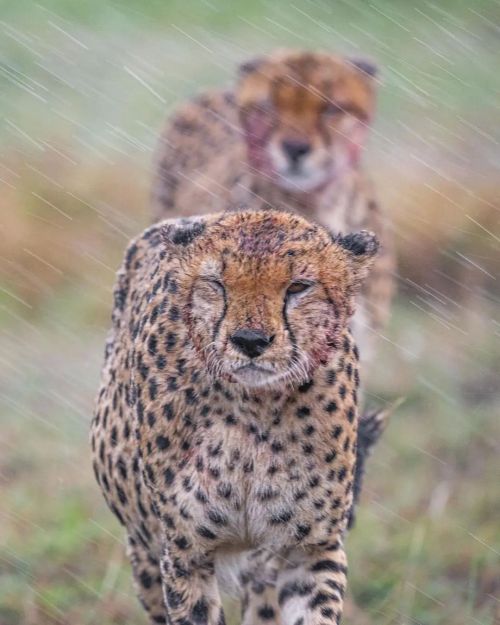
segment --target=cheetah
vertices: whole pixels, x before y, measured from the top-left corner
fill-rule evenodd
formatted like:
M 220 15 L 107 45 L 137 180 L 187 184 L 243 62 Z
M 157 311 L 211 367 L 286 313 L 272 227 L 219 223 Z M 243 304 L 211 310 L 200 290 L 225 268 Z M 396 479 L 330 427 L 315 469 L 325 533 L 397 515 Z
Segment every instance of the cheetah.
M 181 106 L 168 122 L 159 143 L 155 160 L 152 199 L 154 219 L 192 215 L 200 211 L 211 213 L 239 209 L 274 209 L 294 212 L 325 226 L 331 231 L 343 233 L 365 229 L 375 232 L 381 243 L 381 250 L 359 299 L 353 323 L 353 331 L 364 363 L 373 362 L 377 337 L 387 322 L 394 285 L 394 255 L 389 229 L 371 183 L 361 167 L 360 160 L 375 109 L 377 67 L 367 60 L 344 58 L 327 53 L 281 50 L 242 64 L 234 90 L 208 92 Z
M 341 236 L 289 213 L 265 210 L 236 212 L 179 220 L 166 220 L 150 227 L 129 245 L 115 288 L 112 320 L 91 434 L 94 473 L 110 508 L 127 531 L 129 555 L 140 599 L 152 622 L 176 625 L 223 625 L 224 617 L 220 596 L 222 590 L 241 599 L 244 625 L 279 622 L 283 625 L 315 625 L 340 622 L 348 568 L 343 541 L 352 508 L 357 439 L 358 350 L 347 326 L 355 308 L 354 298 L 375 257 L 379 243 L 374 234 L 363 232 Z

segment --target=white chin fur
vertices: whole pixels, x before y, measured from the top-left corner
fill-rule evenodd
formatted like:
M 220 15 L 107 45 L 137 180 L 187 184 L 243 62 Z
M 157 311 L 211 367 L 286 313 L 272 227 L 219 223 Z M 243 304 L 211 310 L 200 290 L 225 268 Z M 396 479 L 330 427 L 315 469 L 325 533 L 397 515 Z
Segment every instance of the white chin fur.
M 311 174 L 278 174 L 276 182 L 282 188 L 289 191 L 302 192 L 308 192 L 313 191 L 325 183 L 327 179 L 327 175 L 322 172 Z
M 273 387 L 285 377 L 286 377 L 286 373 L 271 373 L 255 370 L 245 370 L 232 373 L 233 378 L 240 384 L 248 388 L 254 388 Z

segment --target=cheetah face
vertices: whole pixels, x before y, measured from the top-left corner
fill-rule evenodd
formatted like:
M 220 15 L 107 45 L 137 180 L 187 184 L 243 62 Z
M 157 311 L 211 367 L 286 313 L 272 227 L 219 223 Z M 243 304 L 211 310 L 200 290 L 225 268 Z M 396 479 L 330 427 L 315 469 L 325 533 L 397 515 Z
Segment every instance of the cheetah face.
M 181 228 L 182 234 L 173 226 L 164 226 L 166 238 L 174 255 L 178 254 L 180 269 L 179 290 L 184 300 L 184 319 L 194 346 L 214 378 L 222 378 L 250 388 L 261 387 L 277 388 L 290 384 L 300 384 L 309 379 L 315 368 L 328 359 L 335 347 L 335 339 L 344 328 L 352 311 L 352 298 L 377 249 L 375 236 L 365 232 L 347 237 L 333 237 L 322 228 L 291 214 L 268 212 L 232 213 L 209 218 L 205 223 Z M 171 244 L 175 240 L 187 243 Z
M 306 193 L 318 190 L 344 173 L 346 169 L 356 164 L 366 137 L 369 123 L 373 114 L 375 97 L 375 66 L 365 61 L 344 59 L 326 54 L 286 52 L 268 58 L 244 64 L 237 94 L 241 122 L 244 132 L 250 165 L 263 175 L 274 180 L 277 185 L 287 190 Z

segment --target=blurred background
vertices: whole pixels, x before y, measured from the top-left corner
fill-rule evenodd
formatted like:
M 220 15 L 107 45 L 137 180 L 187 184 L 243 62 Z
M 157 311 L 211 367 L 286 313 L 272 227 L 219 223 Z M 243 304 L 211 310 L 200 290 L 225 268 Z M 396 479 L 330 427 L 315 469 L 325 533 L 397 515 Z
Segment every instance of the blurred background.
M 500 623 L 500 200 L 500 3 L 496 0 L 459 1 L 213 0 L 87 0 L 83 2 L 8 0 L 1 3 L 0 22 L 0 522 L 0 624 L 5 625 L 73 625 L 147 623 L 133 593 L 121 528 L 106 507 L 91 474 L 87 437 L 111 307 L 111 286 L 127 240 L 147 225 L 152 152 L 165 116 L 187 97 L 209 86 L 231 85 L 237 62 L 280 46 L 321 49 L 376 58 L 382 69 L 378 115 L 365 159 L 392 220 L 399 256 L 399 292 L 390 326 L 380 339 L 380 356 L 369 376 L 369 403 L 379 406 L 405 396 L 370 464 L 357 526 L 349 537 L 350 591 L 360 610 L 345 623 L 456 625 Z

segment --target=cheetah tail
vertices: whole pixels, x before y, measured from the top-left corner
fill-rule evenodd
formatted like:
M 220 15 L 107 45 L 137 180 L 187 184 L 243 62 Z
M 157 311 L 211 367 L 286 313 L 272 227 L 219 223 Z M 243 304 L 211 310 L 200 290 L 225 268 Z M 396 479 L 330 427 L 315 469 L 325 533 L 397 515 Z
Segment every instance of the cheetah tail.
M 355 508 L 359 501 L 361 493 L 366 460 L 371 455 L 373 448 L 386 428 L 390 417 L 405 400 L 402 396 L 384 408 L 370 411 L 363 413 L 360 417 L 358 427 L 358 438 L 355 473 L 353 491 L 354 498 L 352 507 L 349 515 L 348 528 L 353 528 L 355 521 Z

